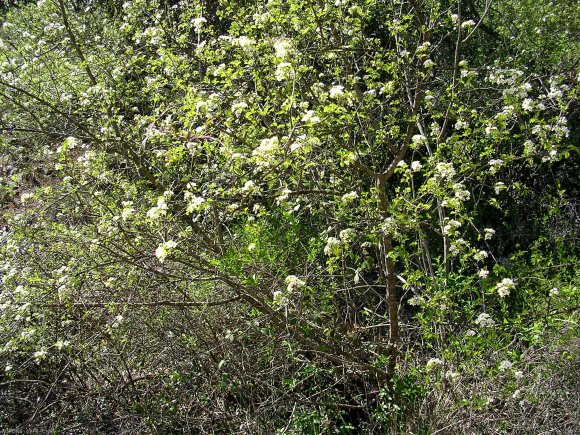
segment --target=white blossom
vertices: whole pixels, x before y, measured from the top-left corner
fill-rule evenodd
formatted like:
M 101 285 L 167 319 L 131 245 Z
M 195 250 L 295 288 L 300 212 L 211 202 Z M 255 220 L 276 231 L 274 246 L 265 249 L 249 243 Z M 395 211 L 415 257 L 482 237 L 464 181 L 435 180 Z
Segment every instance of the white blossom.
M 456 173 L 452 163 L 444 163 L 442 162 L 437 164 L 435 169 L 437 173 L 437 177 L 441 179 L 450 179 L 454 177 Z
M 448 221 L 446 225 L 444 225 L 443 230 L 443 234 L 448 235 L 452 233 L 458 228 L 462 225 L 459 221 L 453 219 Z
M 238 103 L 234 103 L 231 107 L 232 113 L 233 113 L 237 116 L 241 116 L 240 115 L 248 106 L 248 104 L 244 102 L 236 102 Z
M 522 109 L 526 111 L 530 111 L 534 109 L 534 103 L 532 99 L 526 98 L 522 103 Z
M 177 242 L 170 240 L 159 245 L 155 252 L 155 255 L 162 264 L 171 251 L 171 250 L 177 246 Z
M 422 164 L 418 161 L 413 161 L 411 164 L 411 169 L 413 172 L 417 172 L 421 170 L 422 168 Z
M 289 300 L 287 296 L 281 291 L 277 291 L 273 292 L 273 304 L 277 305 L 281 307 L 287 306 L 289 304 Z
M 416 295 L 415 295 L 408 300 L 407 303 L 412 306 L 419 306 L 424 302 L 424 298 L 422 296 Z
M 257 191 L 257 188 L 255 184 L 252 180 L 247 180 L 241 190 L 242 193 L 246 193 L 249 194 L 253 193 Z
M 289 41 L 280 39 L 274 42 L 273 46 L 275 50 L 276 56 L 277 57 L 281 59 L 285 59 L 288 55 L 291 48 L 291 45 Z
M 339 237 L 341 242 L 346 244 L 350 243 L 354 240 L 355 236 L 355 230 L 351 228 L 346 228 L 348 229 L 341 230 L 339 234 Z
M 496 115 L 496 118 L 500 119 L 503 118 L 508 118 L 512 116 L 515 112 L 515 107 L 512 105 L 507 105 L 503 107 L 501 112 Z
M 496 231 L 492 228 L 485 228 L 484 231 L 484 239 L 486 240 L 490 240 L 495 235 Z
M 511 290 L 515 289 L 515 284 L 513 280 L 509 278 L 504 278 L 501 282 L 496 284 L 496 290 L 499 296 L 503 298 L 509 295 Z
M 460 183 L 456 183 L 453 187 L 455 196 L 456 199 L 460 201 L 467 201 L 469 200 L 471 195 L 469 191 L 465 189 L 464 190 L 464 185 Z
M 481 313 L 475 321 L 476 322 L 474 323 L 483 328 L 488 327 L 492 327 L 495 325 L 495 321 L 492 319 L 490 315 L 484 312 L 485 313 Z
M 255 45 L 256 42 L 252 39 L 244 35 L 241 36 L 233 39 L 231 41 L 233 45 L 236 45 L 244 49 L 248 49 Z
M 302 121 L 310 125 L 316 124 L 320 122 L 320 118 L 316 115 L 314 110 L 309 110 L 302 116 Z
M 340 240 L 334 237 L 328 237 L 327 242 L 326 240 L 326 245 L 324 248 L 324 254 L 328 256 L 336 256 L 340 255 L 341 249 L 341 244 Z
M 487 126 L 485 129 L 485 131 L 486 135 L 490 136 L 498 132 L 498 131 L 497 127 L 493 126 Z
M 443 365 L 443 361 L 441 359 L 437 358 L 433 358 L 429 359 L 425 366 L 427 370 L 430 370 L 436 367 Z
M 289 196 L 292 192 L 292 190 L 285 188 L 281 190 L 280 195 L 276 197 L 276 201 L 278 204 L 282 203 L 287 200 Z
M 544 126 L 540 125 L 541 124 L 536 124 L 532 129 L 532 134 L 533 134 L 537 136 L 543 135 L 542 134 L 544 130 Z
M 226 67 L 227 66 L 223 63 L 222 63 L 213 71 L 212 75 L 217 77 L 218 76 L 223 72 L 225 71 Z
M 256 162 L 258 166 L 267 166 L 272 163 L 272 159 L 275 154 L 279 148 L 279 140 L 277 136 L 274 136 L 269 138 L 263 139 L 260 144 L 251 154 L 256 157 Z
M 561 99 L 563 95 L 562 91 L 552 86 L 551 90 L 550 91 L 547 95 L 548 98 L 557 100 Z
M 123 201 L 122 204 L 123 208 L 121 213 L 121 217 L 123 221 L 125 221 L 129 219 L 135 211 L 136 210 L 132 207 L 134 202 L 130 201 Z
M 481 250 L 474 255 L 474 259 L 477 261 L 481 261 L 488 257 L 488 253 L 485 251 Z
M 192 22 L 194 28 L 197 33 L 200 33 L 204 25 L 207 21 L 207 19 L 203 17 L 200 17 L 193 19 Z
M 30 192 L 26 192 L 21 195 L 20 199 L 22 203 L 25 203 L 30 199 L 34 197 L 34 194 Z
M 451 370 L 447 370 L 445 374 L 445 378 L 450 381 L 453 381 L 459 378 L 460 374 Z
M 418 53 L 427 51 L 431 46 L 431 43 L 427 41 L 418 46 L 416 50 Z
M 290 275 L 285 278 L 285 282 L 287 285 L 287 290 L 290 294 L 291 293 L 296 289 L 298 289 L 304 287 L 306 283 L 305 282 L 294 275 Z
M 157 205 L 149 210 L 146 215 L 149 219 L 153 220 L 157 220 L 166 215 L 168 207 L 165 200 L 165 197 L 161 196 L 163 197 L 159 197 L 157 201 Z
M 207 199 L 202 196 L 195 195 L 190 192 L 185 192 L 184 197 L 185 201 L 187 202 L 186 213 L 190 214 L 196 211 L 202 210 Z
M 412 143 L 415 148 L 427 143 L 427 137 L 423 136 L 425 135 L 418 134 L 413 136 L 412 137 Z
M 33 355 L 37 363 L 41 361 L 46 358 L 47 354 L 47 352 L 45 349 L 41 349 L 41 350 L 34 352 L 34 354 Z
M 502 372 L 512 368 L 513 366 L 513 365 L 510 361 L 506 360 L 505 360 L 501 362 L 498 367 L 498 370 Z
M 352 191 L 345 194 L 341 197 L 341 201 L 347 203 L 353 201 L 359 197 L 357 192 L 353 191 Z
M 116 316 L 115 317 L 113 322 L 111 325 L 112 328 L 117 328 L 123 323 L 124 319 L 123 315 L 119 314 Z
M 335 85 L 330 89 L 329 94 L 330 98 L 337 99 L 343 98 L 345 94 L 344 91 L 344 86 L 339 85 Z
M 60 339 L 55 342 L 54 347 L 59 350 L 61 350 L 64 348 L 69 346 L 70 345 L 70 341 Z
M 435 62 L 433 60 L 429 59 L 428 59 L 424 61 L 423 66 L 426 68 L 433 68 L 431 67 L 435 66 Z
M 278 64 L 276 69 L 275 76 L 277 81 L 281 81 L 286 80 L 291 78 L 293 74 L 293 68 L 291 63 L 287 62 L 283 62 L 279 64 Z
M 489 171 L 492 175 L 494 174 L 503 166 L 504 162 L 502 159 L 493 159 L 489 161 L 490 171 Z

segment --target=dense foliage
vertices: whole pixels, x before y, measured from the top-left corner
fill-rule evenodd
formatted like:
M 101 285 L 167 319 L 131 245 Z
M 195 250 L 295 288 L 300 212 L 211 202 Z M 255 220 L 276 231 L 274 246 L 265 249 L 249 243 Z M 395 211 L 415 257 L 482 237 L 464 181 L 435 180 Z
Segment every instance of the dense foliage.
M 126 1 L 44 0 L 6 3 L 0 11 L 0 198 L 2 202 L 0 321 L 0 428 L 39 429 L 58 432 L 207 433 L 444 433 L 573 431 L 580 427 L 578 304 L 579 195 L 578 126 L 580 6 L 574 1 L 443 0 L 330 0 L 252 2 L 241 0 Z

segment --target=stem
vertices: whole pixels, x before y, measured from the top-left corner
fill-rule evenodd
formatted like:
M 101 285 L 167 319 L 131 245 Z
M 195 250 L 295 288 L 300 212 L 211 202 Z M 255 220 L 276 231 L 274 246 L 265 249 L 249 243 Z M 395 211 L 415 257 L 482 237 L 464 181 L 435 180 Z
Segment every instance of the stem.
M 386 372 L 390 381 L 394 375 L 398 357 L 399 326 L 398 309 L 398 301 L 396 283 L 395 262 L 390 254 L 393 252 L 393 241 L 391 233 L 386 233 L 382 236 L 381 243 L 381 250 L 383 258 L 383 267 L 385 282 L 386 302 L 387 300 L 389 319 L 389 330 L 388 353 L 389 358 Z M 386 184 L 385 177 L 382 176 L 377 178 L 379 201 L 380 210 L 383 218 L 389 217 L 389 203 L 386 190 Z

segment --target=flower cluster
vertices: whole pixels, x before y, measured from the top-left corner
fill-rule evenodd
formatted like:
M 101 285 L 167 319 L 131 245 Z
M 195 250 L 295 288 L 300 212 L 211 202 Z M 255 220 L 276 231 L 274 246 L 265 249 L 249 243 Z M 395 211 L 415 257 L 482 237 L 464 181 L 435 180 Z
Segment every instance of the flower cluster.
M 503 298 L 509 295 L 511 291 L 511 290 L 515 289 L 515 284 L 513 280 L 509 278 L 504 278 L 502 281 L 496 284 L 496 290 L 499 296 Z
M 449 163 L 441 162 L 437 164 L 435 169 L 436 173 L 436 178 L 443 180 L 445 179 L 449 180 L 453 178 L 454 177 L 456 173 L 455 168 L 454 168 L 452 163 Z
M 484 312 L 485 313 L 481 313 L 475 321 L 476 322 L 474 323 L 483 328 L 487 327 L 491 327 L 495 326 L 495 322 L 491 317 L 490 315 Z
M 486 258 L 488 257 L 488 253 L 486 251 L 482 250 L 481 250 L 474 255 L 474 259 L 477 261 L 482 261 Z
M 121 212 L 121 217 L 123 221 L 127 221 L 133 214 L 136 211 L 133 207 L 133 202 L 131 201 L 123 201 L 122 204 L 123 208 Z
M 461 222 L 452 219 L 447 221 L 443 228 L 443 234 L 445 235 L 449 235 L 453 233 L 461 226 Z
M 499 364 L 498 369 L 499 371 L 503 372 L 512 368 L 514 364 L 507 360 L 504 360 Z
M 287 188 L 283 188 L 280 192 L 280 193 L 276 198 L 276 203 L 280 205 L 287 201 L 291 193 L 292 195 L 293 191 Z
M 345 194 L 341 197 L 341 201 L 344 203 L 348 203 L 353 201 L 358 198 L 358 193 L 354 191 L 352 191 Z
M 443 361 L 441 359 L 437 358 L 431 358 L 426 364 L 426 366 L 425 366 L 427 370 L 431 370 L 435 368 L 443 365 Z
M 166 216 L 168 208 L 166 201 L 166 197 L 170 196 L 168 193 L 163 196 L 158 197 L 156 206 L 151 208 L 147 213 L 147 217 L 153 221 L 158 220 L 161 218 Z
M 248 194 L 252 194 L 258 191 L 258 189 L 253 180 L 247 180 L 241 190 L 242 193 Z
M 314 110 L 309 110 L 302 116 L 302 121 L 309 125 L 313 125 L 318 123 L 321 121 Z
M 340 241 L 344 244 L 347 244 L 352 243 L 355 238 L 356 234 L 354 229 L 350 228 L 346 228 L 348 229 L 341 230 L 339 234 Z
M 283 62 L 278 64 L 276 68 L 275 75 L 277 81 L 283 81 L 292 78 L 294 70 L 292 64 L 288 62 Z
M 292 293 L 295 289 L 299 289 L 305 286 L 305 282 L 294 275 L 290 275 L 286 277 L 285 282 L 287 285 L 287 292 Z
M 34 356 L 36 362 L 38 363 L 46 358 L 47 354 L 47 352 L 45 349 L 41 349 L 41 350 L 34 352 L 33 356 Z
M 279 148 L 279 140 L 277 136 L 273 136 L 262 140 L 257 148 L 253 150 L 252 155 L 255 157 L 257 166 L 266 166 L 270 165 L 272 161 L 272 157 L 278 152 Z
M 412 142 L 411 144 L 414 149 L 416 149 L 420 147 L 422 145 L 426 144 L 428 141 L 427 137 L 423 136 L 425 135 L 417 134 L 412 137 Z
M 324 248 L 324 254 L 328 256 L 339 256 L 341 252 L 341 241 L 338 239 L 334 237 L 328 237 L 326 242 L 326 246 Z
M 486 240 L 490 240 L 495 234 L 496 233 L 494 229 L 490 228 L 485 228 L 484 231 L 484 239 Z
M 493 159 L 489 161 L 490 170 L 489 171 L 492 175 L 498 172 L 499 169 L 503 166 L 504 162 L 502 159 Z
M 489 270 L 485 269 L 482 269 L 478 271 L 478 277 L 479 277 L 483 279 L 487 278 L 489 275 Z
M 236 38 L 231 38 L 231 41 L 232 45 L 237 46 L 245 50 L 248 50 L 255 46 L 256 42 L 255 40 L 247 37 L 248 36 L 243 35 Z
M 177 245 L 178 244 L 174 241 L 170 240 L 159 245 L 155 252 L 155 255 L 162 264 L 170 253 L 172 249 L 174 249 Z
M 199 17 L 192 20 L 192 24 L 196 33 L 200 33 L 202 30 L 205 24 L 206 22 L 207 24 L 207 19 L 203 17 Z
M 277 39 L 273 44 L 273 47 L 275 51 L 276 57 L 282 59 L 286 59 L 288 56 L 291 50 L 291 45 L 289 41 L 281 39 Z
M 343 97 L 344 97 L 345 93 L 344 92 L 344 86 L 339 85 L 335 85 L 330 89 L 329 94 L 330 98 L 335 99 L 339 99 Z
M 278 290 L 273 293 L 273 303 L 276 305 L 280 306 L 284 306 L 288 305 L 289 301 L 288 297 L 287 296 L 284 292 Z
M 207 201 L 203 196 L 199 196 L 192 193 L 193 192 L 186 191 L 184 194 L 184 198 L 187 203 L 186 211 L 187 215 L 196 211 L 199 211 L 203 209 Z
M 471 195 L 469 191 L 465 189 L 465 186 L 461 183 L 455 183 L 453 186 L 455 197 L 458 201 L 467 201 L 470 199 Z
M 249 105 L 245 102 L 239 102 L 232 104 L 231 108 L 232 112 L 235 116 L 239 117 L 242 113 L 248 106 Z
M 421 162 L 417 161 L 412 161 L 411 164 L 411 171 L 413 172 L 417 172 L 421 170 L 422 169 L 422 165 Z

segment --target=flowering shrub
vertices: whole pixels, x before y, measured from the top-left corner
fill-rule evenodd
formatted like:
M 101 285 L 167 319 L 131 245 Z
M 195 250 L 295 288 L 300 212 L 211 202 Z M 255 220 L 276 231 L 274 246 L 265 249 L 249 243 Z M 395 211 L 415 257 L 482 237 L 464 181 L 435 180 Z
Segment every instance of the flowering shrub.
M 7 419 L 18 419 L 17 406 L 23 405 L 31 428 L 39 420 L 48 432 L 87 426 L 88 431 L 139 432 L 221 432 L 372 433 L 444 430 L 434 422 L 407 423 L 421 403 L 449 403 L 438 399 L 471 380 L 499 374 L 509 401 L 526 393 L 515 373 L 523 373 L 526 349 L 541 343 L 543 327 L 556 327 L 565 314 L 574 322 L 578 275 L 573 266 L 578 248 L 576 164 L 578 79 L 574 43 L 552 30 L 576 22 L 552 3 L 539 1 L 541 14 L 523 2 L 441 2 L 323 1 L 316 3 L 276 0 L 254 3 L 231 0 L 84 2 L 49 1 L 13 3 L 2 10 L 0 36 L 0 160 L 3 213 L 0 313 L 0 358 L 11 393 Z M 456 407 L 490 408 L 494 398 L 475 395 L 474 401 Z M 34 380 L 28 390 L 16 380 Z

